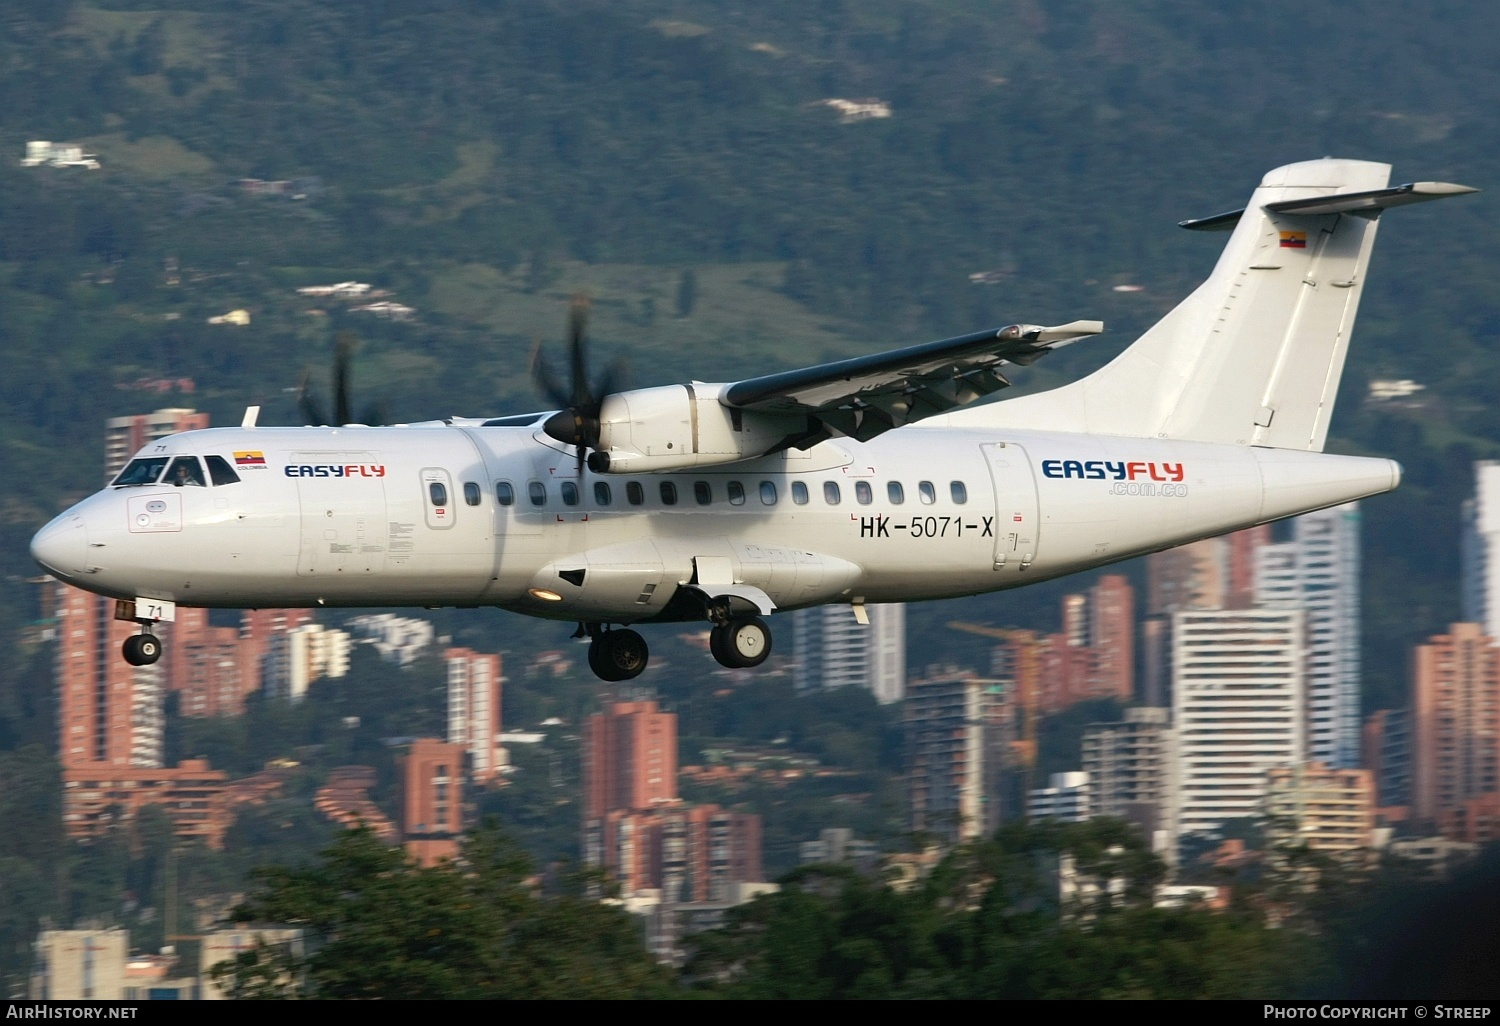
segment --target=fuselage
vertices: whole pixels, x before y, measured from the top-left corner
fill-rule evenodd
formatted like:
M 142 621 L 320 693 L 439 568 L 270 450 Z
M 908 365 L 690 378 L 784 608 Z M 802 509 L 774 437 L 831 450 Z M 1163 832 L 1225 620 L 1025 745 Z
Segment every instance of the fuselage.
M 760 590 L 779 610 L 835 602 L 890 602 L 953 597 L 1009 588 L 1392 489 L 1401 474 L 1394 461 L 1235 445 L 1047 432 L 914 425 L 862 443 L 848 438 L 692 473 L 627 475 L 578 473 L 574 452 L 541 434 L 538 420 L 518 427 L 459 421 L 389 428 L 227 428 L 182 433 L 151 444 L 136 455 L 145 484 L 112 484 L 56 518 L 32 542 L 36 560 L 65 581 L 121 599 L 151 598 L 204 607 L 495 606 L 552 619 L 610 623 L 685 618 L 673 595 L 712 576 Z M 198 476 L 171 470 L 181 456 L 197 460 Z

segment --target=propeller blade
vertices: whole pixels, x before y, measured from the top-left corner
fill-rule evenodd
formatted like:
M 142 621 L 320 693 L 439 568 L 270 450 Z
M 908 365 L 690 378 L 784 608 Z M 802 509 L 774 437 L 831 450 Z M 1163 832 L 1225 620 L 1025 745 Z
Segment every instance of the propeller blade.
M 541 350 L 540 340 L 538 340 L 532 351 L 531 362 L 531 373 L 535 386 L 549 402 L 564 408 L 569 407 L 572 403 L 569 392 L 556 377 Z
M 297 397 L 297 404 L 308 424 L 313 425 L 322 425 L 328 423 L 320 404 L 309 390 L 310 372 L 304 369 L 299 383 Z
M 354 422 L 350 401 L 350 377 L 352 357 L 358 346 L 358 339 L 352 332 L 342 331 L 336 337 L 335 344 L 333 377 L 334 391 L 335 425 L 342 425 Z
M 586 361 L 586 330 L 589 302 L 585 296 L 579 294 L 574 297 L 570 307 L 569 340 L 572 399 L 573 405 L 582 406 L 590 403 L 593 398 L 588 389 Z

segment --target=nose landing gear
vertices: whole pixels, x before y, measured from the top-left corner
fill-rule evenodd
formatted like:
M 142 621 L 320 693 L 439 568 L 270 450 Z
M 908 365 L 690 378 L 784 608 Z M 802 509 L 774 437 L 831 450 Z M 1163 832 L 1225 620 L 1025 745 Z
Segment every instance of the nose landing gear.
M 649 661 L 649 650 L 644 638 L 636 631 L 625 629 L 603 630 L 597 625 L 588 625 L 588 632 L 591 637 L 588 653 L 589 667 L 603 681 L 615 682 L 633 679 L 643 672 Z
M 122 648 L 123 657 L 128 664 L 134 666 L 147 666 L 158 662 L 162 652 L 162 645 L 157 637 L 149 633 L 143 633 L 126 638 Z

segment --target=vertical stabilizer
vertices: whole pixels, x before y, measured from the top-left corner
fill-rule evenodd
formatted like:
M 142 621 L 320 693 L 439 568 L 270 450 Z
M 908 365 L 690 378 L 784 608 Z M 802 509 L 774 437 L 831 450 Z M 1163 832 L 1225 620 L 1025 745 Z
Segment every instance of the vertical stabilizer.
M 1107 366 L 1084 379 L 1058 389 L 953 414 L 949 422 L 1193 440 L 1322 451 L 1382 209 L 1474 190 L 1432 182 L 1387 189 L 1390 165 L 1355 160 L 1323 159 L 1284 166 L 1268 173 L 1243 212 L 1184 224 L 1189 227 L 1232 227 L 1232 234 L 1209 279 Z

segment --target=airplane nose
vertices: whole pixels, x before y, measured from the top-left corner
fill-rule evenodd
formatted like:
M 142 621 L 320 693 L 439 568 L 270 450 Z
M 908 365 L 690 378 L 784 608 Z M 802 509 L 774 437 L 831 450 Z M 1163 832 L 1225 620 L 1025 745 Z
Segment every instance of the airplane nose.
M 58 517 L 36 534 L 31 543 L 31 554 L 34 560 L 44 568 L 61 577 L 69 578 L 81 575 L 87 566 L 88 538 L 84 519 L 80 514 L 72 513 Z

